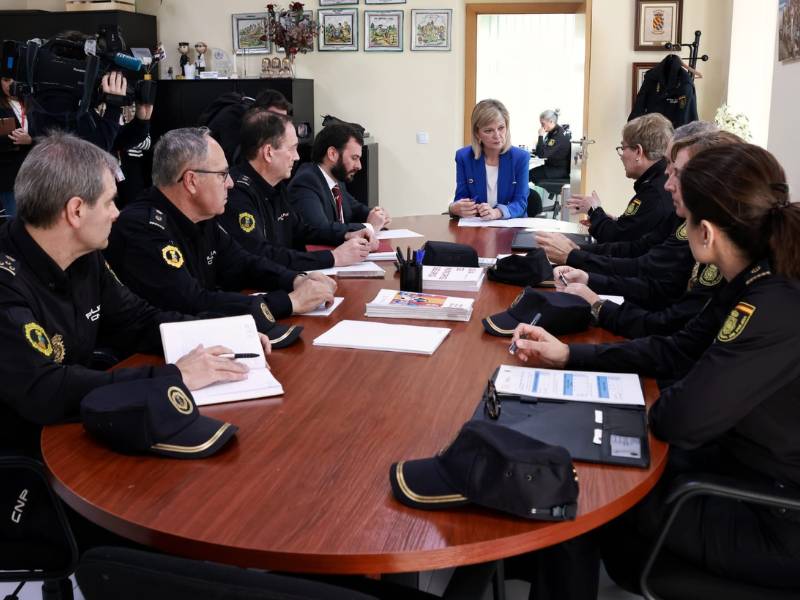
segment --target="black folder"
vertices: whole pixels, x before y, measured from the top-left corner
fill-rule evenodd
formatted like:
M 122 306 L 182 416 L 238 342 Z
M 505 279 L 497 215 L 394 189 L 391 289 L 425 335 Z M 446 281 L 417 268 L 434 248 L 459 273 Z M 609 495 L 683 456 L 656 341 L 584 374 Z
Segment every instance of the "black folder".
M 518 231 L 514 236 L 511 246 L 512 250 L 531 250 L 539 247 L 535 238 L 537 231 Z M 592 242 L 591 236 L 586 234 L 564 233 L 565 237 L 578 244 L 587 244 Z
M 645 406 L 619 406 L 595 403 L 526 398 L 503 394 L 497 394 L 500 405 L 500 413 L 498 419 L 491 419 L 484 407 L 486 393 L 471 419 L 489 420 L 518 431 L 543 442 L 564 447 L 569 451 L 573 459 L 597 463 L 648 468 L 650 463 L 650 457 Z

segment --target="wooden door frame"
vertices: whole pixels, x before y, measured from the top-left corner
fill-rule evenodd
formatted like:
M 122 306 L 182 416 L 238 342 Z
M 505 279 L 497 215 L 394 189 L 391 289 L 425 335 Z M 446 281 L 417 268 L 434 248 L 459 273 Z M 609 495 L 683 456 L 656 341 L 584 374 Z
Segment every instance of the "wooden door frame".
M 591 15 L 591 0 L 586 0 L 581 2 L 542 2 L 508 3 L 491 4 L 487 3 L 466 3 L 465 8 L 465 54 L 464 133 L 464 144 L 468 146 L 471 142 L 471 114 L 476 101 L 477 30 L 477 15 L 482 14 L 579 14 L 584 13 Z M 584 127 L 586 123 L 588 92 L 589 54 L 590 38 L 587 36 L 586 49 Z M 591 26 L 587 18 L 586 35 L 590 36 Z

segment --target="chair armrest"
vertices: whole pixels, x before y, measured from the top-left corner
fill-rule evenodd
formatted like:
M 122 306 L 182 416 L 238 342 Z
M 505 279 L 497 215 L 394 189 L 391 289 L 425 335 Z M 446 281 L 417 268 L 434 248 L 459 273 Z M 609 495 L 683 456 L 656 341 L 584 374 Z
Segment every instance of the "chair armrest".
M 800 510 L 800 495 L 793 490 L 776 489 L 765 484 L 744 483 L 725 477 L 708 475 L 703 477 L 682 481 L 671 490 L 666 500 L 667 504 L 673 504 L 673 507 L 666 519 L 646 562 L 640 578 L 641 593 L 647 600 L 661 600 L 648 587 L 647 580 L 668 534 L 670 528 L 675 520 L 680 509 L 686 501 L 697 496 L 717 496 L 750 503 L 792 510 Z

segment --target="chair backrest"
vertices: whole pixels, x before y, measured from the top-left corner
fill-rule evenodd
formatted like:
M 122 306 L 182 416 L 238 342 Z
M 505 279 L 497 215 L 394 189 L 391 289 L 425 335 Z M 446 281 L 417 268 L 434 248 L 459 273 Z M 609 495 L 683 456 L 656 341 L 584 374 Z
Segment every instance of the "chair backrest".
M 60 501 L 53 492 L 46 478 L 43 464 L 25 456 L 0 456 L 0 480 L 3 484 L 0 488 L 0 581 L 39 581 L 67 577 L 73 572 L 78 561 L 78 551 L 76 543 Z

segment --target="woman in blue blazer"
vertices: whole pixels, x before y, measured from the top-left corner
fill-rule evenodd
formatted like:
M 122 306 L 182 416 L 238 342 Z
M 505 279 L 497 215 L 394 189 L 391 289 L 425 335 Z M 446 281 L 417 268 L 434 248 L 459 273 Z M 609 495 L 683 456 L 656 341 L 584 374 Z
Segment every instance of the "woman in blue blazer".
M 452 215 L 462 217 L 478 216 L 485 220 L 514 218 L 526 216 L 529 189 L 528 185 L 529 153 L 517 147 L 511 146 L 509 113 L 503 104 L 497 100 L 487 99 L 478 103 L 473 110 L 471 118 L 472 144 L 456 151 L 456 188 L 454 200 L 448 208 Z

